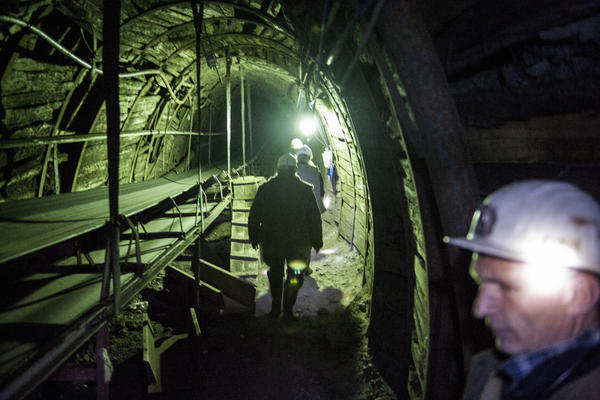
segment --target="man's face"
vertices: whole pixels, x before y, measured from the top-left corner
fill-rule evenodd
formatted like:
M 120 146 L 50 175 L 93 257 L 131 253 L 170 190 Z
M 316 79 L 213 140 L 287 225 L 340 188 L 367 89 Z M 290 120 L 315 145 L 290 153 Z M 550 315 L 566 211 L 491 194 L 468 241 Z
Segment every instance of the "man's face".
M 496 347 L 507 354 L 514 355 L 546 348 L 571 338 L 573 327 L 573 320 L 568 311 L 571 271 L 562 269 L 556 282 L 536 286 L 548 271 L 541 266 L 539 270 L 531 270 L 531 265 L 484 255 L 474 254 L 471 274 L 479 285 L 479 291 L 473 306 L 473 314 L 478 318 L 484 318 L 496 339 Z

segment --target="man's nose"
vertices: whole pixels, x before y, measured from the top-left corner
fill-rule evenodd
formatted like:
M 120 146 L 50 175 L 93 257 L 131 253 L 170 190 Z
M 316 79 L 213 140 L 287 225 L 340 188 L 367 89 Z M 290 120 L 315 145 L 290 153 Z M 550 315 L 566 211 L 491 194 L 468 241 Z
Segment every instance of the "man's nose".
M 494 296 L 491 294 L 489 289 L 482 285 L 479 289 L 477 296 L 473 304 L 473 310 L 472 308 L 473 315 L 477 318 L 483 318 L 489 315 L 493 309 L 495 303 Z

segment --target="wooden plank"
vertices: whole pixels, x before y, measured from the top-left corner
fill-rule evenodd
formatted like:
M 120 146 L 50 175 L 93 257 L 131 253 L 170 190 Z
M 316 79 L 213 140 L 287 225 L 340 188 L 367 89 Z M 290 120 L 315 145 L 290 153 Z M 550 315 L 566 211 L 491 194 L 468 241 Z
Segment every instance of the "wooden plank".
M 243 225 L 247 227 L 249 214 L 249 210 L 247 211 L 241 211 L 237 210 L 232 213 L 232 223 L 236 224 L 237 225 Z
M 241 240 L 249 240 L 247 225 L 240 225 L 233 223 L 231 225 L 231 239 L 240 241 Z
M 166 268 L 165 285 L 168 287 L 177 288 L 177 290 L 173 290 L 172 292 L 183 298 L 186 304 L 192 304 L 194 293 L 195 278 L 192 274 L 174 266 L 170 265 Z M 202 281 L 200 283 L 200 298 L 202 304 L 210 303 L 220 310 L 224 309 L 225 304 L 222 292 L 218 289 Z
M 230 260 L 230 267 L 232 271 L 241 276 L 245 275 L 254 276 L 258 275 L 259 264 L 258 260 L 241 259 L 237 259 L 233 255 Z
M 259 250 L 252 248 L 251 242 L 231 241 L 231 255 L 236 256 L 242 256 L 248 258 L 253 258 L 258 259 L 260 255 Z
M 232 205 L 232 211 L 249 211 L 251 207 L 252 204 L 252 200 L 242 199 L 234 199 Z
M 238 178 L 232 180 L 234 197 L 236 199 L 245 199 L 250 200 L 254 198 L 258 189 L 259 185 L 265 180 L 261 177 L 250 176 Z
M 194 307 L 190 307 L 189 310 L 191 320 L 193 329 L 193 334 L 194 332 L 195 337 L 199 337 L 201 333 L 201 331 L 197 316 L 196 311 Z
M 143 359 L 146 369 L 147 377 L 150 384 L 148 387 L 148 392 L 157 392 L 161 391 L 160 360 L 157 356 L 154 342 L 154 338 L 148 323 L 144 323 L 143 328 Z
M 255 302 L 256 286 L 250 282 L 240 278 L 229 272 L 205 260 L 200 259 L 200 276 L 201 280 L 221 290 L 225 295 L 238 302 L 246 306 L 252 312 L 254 312 L 255 306 Z

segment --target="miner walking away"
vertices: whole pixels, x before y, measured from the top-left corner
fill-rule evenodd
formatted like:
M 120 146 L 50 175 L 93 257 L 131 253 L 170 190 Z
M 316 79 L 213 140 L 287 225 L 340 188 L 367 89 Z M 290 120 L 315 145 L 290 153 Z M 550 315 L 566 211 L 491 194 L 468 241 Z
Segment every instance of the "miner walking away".
M 323 246 L 321 216 L 311 186 L 300 180 L 296 174 L 296 160 L 291 154 L 285 154 L 278 159 L 277 174 L 259 187 L 250 211 L 248 222 L 248 231 L 251 244 L 255 248 L 260 244 L 262 248 L 263 259 L 269 267 L 268 275 L 272 300 L 270 317 L 277 318 L 281 312 L 283 295 L 283 307 L 284 319 L 294 318 L 293 309 L 299 290 L 303 283 L 303 276 L 310 264 L 311 247 L 318 251 Z M 285 285 L 283 280 L 287 261 Z
M 321 173 L 316 165 L 312 161 L 313 156 L 311 148 L 305 144 L 298 150 L 297 157 L 297 175 L 304 181 L 312 185 L 315 198 L 321 214 L 325 211 L 325 207 L 323 201 L 325 191 L 324 190 L 323 179 Z

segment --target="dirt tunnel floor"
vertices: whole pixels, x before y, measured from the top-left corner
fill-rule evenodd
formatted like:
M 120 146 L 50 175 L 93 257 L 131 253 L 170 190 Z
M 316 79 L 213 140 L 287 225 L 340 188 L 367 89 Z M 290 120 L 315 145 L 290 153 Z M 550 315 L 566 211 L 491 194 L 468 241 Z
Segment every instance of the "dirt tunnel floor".
M 370 354 L 367 336 L 369 299 L 362 287 L 363 258 L 338 236 L 333 218 L 326 213 L 324 217 L 324 248 L 319 254 L 313 254 L 312 274 L 306 278 L 294 310 L 301 316 L 295 321 L 267 318 L 271 300 L 266 275 L 259 272 L 253 282 L 257 285 L 256 312 L 252 316 L 228 306 L 225 313 L 217 313 L 209 309 L 198 316 L 202 335 L 179 340 L 161 356 L 162 393 L 146 393 L 149 381 L 142 358 L 142 329 L 145 309 L 155 331 L 156 346 L 176 335 L 191 332 L 187 308 L 178 306 L 175 294 L 163 286 L 162 276 L 157 277 L 120 316 L 111 322 L 110 352 L 115 368 L 111 384 L 111 399 L 329 399 L 393 399 L 397 398 L 376 367 Z M 31 398 L 94 398 L 94 384 L 45 383 Z M 89 351 L 79 351 L 74 361 L 80 364 L 90 363 L 94 357 Z M 218 237 L 229 229 L 226 222 L 213 233 Z

